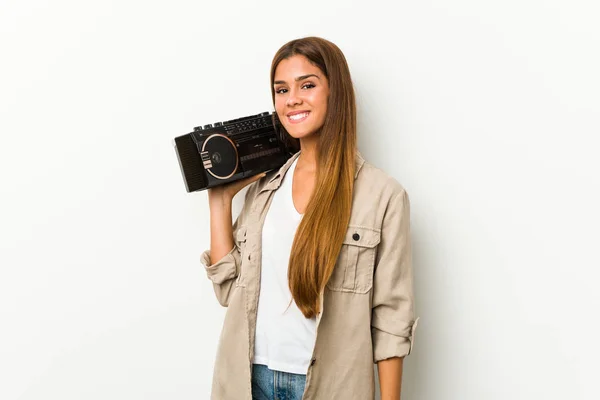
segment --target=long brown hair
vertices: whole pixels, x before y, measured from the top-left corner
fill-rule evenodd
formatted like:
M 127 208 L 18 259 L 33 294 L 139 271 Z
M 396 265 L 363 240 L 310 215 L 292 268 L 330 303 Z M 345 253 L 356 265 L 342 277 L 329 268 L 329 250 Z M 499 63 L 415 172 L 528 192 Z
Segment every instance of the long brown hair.
M 279 49 L 273 59 L 270 72 L 272 98 L 275 105 L 274 79 L 276 68 L 281 61 L 296 55 L 304 56 L 322 71 L 329 83 L 329 94 L 324 124 L 318 133 L 316 185 L 295 236 L 290 256 L 288 272 L 289 287 L 295 303 L 306 318 L 311 318 L 319 312 L 319 295 L 331 276 L 345 236 L 351 213 L 355 166 L 356 140 L 356 108 L 354 91 L 348 66 L 344 55 L 336 45 L 324 39 L 316 37 L 306 37 L 288 42 Z M 299 150 L 299 141 L 290 136 L 282 125 L 278 124 L 283 139 L 295 150 Z

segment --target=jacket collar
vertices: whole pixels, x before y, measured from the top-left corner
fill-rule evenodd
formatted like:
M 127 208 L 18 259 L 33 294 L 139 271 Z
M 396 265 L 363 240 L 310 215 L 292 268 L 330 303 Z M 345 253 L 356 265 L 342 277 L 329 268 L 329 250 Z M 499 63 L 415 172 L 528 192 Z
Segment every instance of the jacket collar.
M 276 190 L 280 185 L 283 178 L 287 172 L 291 165 L 300 155 L 300 151 L 298 151 L 282 166 L 280 168 L 276 174 L 269 179 L 269 180 L 261 190 L 261 191 L 272 190 Z M 355 156 L 355 174 L 354 178 L 357 178 L 360 170 L 366 161 L 364 159 L 357 149 Z

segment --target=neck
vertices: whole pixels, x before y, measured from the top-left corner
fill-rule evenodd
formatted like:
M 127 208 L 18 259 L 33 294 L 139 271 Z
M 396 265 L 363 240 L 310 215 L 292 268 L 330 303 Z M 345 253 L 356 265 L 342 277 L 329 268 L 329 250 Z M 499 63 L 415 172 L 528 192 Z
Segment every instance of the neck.
M 316 171 L 317 165 L 317 148 L 318 138 L 314 137 L 309 137 L 300 139 L 300 154 L 298 159 L 296 168 L 303 169 L 310 171 Z

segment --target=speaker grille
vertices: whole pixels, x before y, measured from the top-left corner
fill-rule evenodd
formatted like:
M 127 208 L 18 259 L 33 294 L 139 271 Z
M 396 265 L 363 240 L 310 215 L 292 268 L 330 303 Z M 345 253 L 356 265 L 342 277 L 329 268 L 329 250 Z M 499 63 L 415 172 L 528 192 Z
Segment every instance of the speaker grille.
M 178 159 L 186 187 L 187 191 L 191 192 L 207 188 L 207 183 L 204 170 L 203 170 L 201 158 L 195 143 L 190 134 L 175 138 L 175 143 Z

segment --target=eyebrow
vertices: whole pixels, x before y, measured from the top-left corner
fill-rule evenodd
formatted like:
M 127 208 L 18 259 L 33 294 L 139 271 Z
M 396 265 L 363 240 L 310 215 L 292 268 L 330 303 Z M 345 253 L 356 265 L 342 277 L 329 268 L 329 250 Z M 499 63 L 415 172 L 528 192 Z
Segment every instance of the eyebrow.
M 315 77 L 318 79 L 320 79 L 320 77 L 314 74 L 309 74 L 305 75 L 299 76 L 294 79 L 296 81 L 300 81 L 306 79 L 310 77 Z M 283 81 L 279 80 L 280 81 L 274 81 L 274 84 L 284 84 L 287 82 Z

